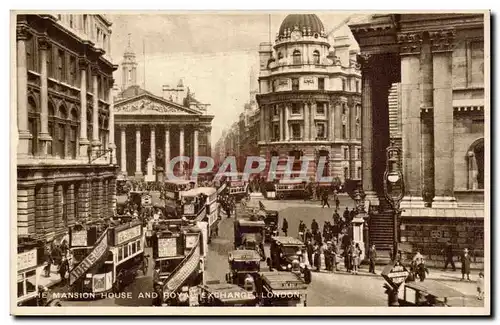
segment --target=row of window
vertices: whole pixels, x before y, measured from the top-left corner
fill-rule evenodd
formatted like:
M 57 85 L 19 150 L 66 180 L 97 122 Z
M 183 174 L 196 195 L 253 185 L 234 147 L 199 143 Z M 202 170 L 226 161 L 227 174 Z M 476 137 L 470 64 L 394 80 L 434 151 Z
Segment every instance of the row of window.
M 316 122 L 316 139 L 321 140 L 326 140 L 326 134 L 327 136 L 326 127 L 326 122 Z M 302 136 L 301 125 L 300 123 L 293 123 L 290 125 L 291 131 L 291 136 L 292 140 L 302 140 Z M 280 127 L 279 123 L 273 123 L 273 136 L 272 141 L 279 141 L 280 137 Z M 342 139 L 348 139 L 347 129 L 347 125 L 343 124 L 342 127 Z M 356 123 L 355 128 L 356 128 L 355 133 L 356 131 L 357 138 L 360 138 L 360 130 L 359 123 Z
M 355 179 L 361 179 L 362 177 L 362 167 L 357 167 L 357 171 L 356 175 L 353 175 Z M 344 180 L 352 179 L 351 178 L 349 174 L 349 169 L 348 167 L 344 167 Z
M 67 51 L 60 47 L 53 45 L 47 51 L 46 57 L 47 73 L 49 78 L 52 78 L 78 88 L 81 86 L 80 81 L 80 70 L 78 66 L 78 60 L 76 55 Z M 38 46 L 36 41 L 36 37 L 33 36 L 26 41 L 26 55 L 27 69 L 31 71 L 40 72 L 41 70 L 41 56 L 38 50 Z M 101 74 L 97 77 L 98 89 L 98 99 L 107 100 L 109 93 L 109 78 Z M 87 92 L 93 93 L 93 84 L 91 68 L 89 66 L 86 73 L 87 75 Z
M 291 104 L 291 114 L 294 115 L 301 115 L 304 107 L 304 103 L 298 103 L 294 102 L 292 103 Z M 319 115 L 325 115 L 327 104 L 326 102 L 316 102 L 316 114 Z M 356 112 L 355 111 L 356 118 L 360 119 L 361 114 L 361 108 L 360 104 L 355 106 Z M 346 103 L 342 103 L 342 114 L 346 116 L 348 113 L 348 107 Z M 274 104 L 273 109 L 273 115 L 275 116 L 279 116 L 279 106 Z
M 293 78 L 291 79 L 292 85 L 292 91 L 299 91 L 300 89 L 300 82 L 299 78 Z M 345 91 L 351 91 L 351 83 L 348 81 L 350 80 L 342 79 L 342 90 Z M 318 90 L 325 90 L 325 78 L 318 78 Z M 355 91 L 359 93 L 361 91 L 360 88 L 360 83 L 357 79 L 355 82 Z M 276 92 L 276 86 L 277 80 L 275 80 L 271 82 L 272 90 L 272 92 Z M 310 90 L 309 86 L 306 90 Z
M 100 28 L 98 24 L 95 24 L 91 29 L 90 22 L 90 18 L 88 14 L 83 14 L 80 21 L 81 29 L 78 25 L 78 21 L 81 15 L 66 14 L 66 19 L 70 28 L 83 30 L 84 34 L 94 37 L 95 35 L 95 42 L 100 46 L 106 51 L 109 51 L 109 38 L 105 31 Z M 58 14 L 58 19 L 62 20 L 64 15 Z M 90 30 L 93 33 L 89 33 Z
M 349 148 L 344 148 L 343 151 L 344 160 L 348 160 L 349 158 Z M 356 148 L 356 157 L 352 157 L 355 159 L 362 159 L 361 154 L 361 148 Z
M 123 246 L 118 249 L 118 253 L 117 262 L 121 261 L 128 258 L 128 257 L 133 255 L 138 252 L 141 251 L 141 238 L 137 240 L 129 243 Z
M 302 58 L 302 54 L 299 50 L 295 50 L 292 55 L 292 61 L 294 65 L 296 65 L 304 63 L 308 63 L 310 62 L 305 62 Z M 315 64 L 320 64 L 320 55 L 319 51 L 315 50 L 313 53 L 313 59 L 312 63 Z M 284 57 L 282 52 L 278 52 L 278 61 L 282 60 Z

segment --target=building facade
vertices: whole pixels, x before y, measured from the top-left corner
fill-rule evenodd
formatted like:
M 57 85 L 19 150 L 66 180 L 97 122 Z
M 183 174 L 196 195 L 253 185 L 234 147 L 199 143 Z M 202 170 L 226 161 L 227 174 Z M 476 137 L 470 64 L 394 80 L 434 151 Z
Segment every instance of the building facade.
M 279 156 L 282 161 L 291 156 L 297 161 L 302 157 L 308 157 L 310 162 L 307 176 L 316 176 L 319 158 L 323 156 L 326 162 L 322 176 L 339 177 L 342 181 L 361 178 L 361 75 L 356 59 L 356 51 L 350 51 L 349 37 L 335 37 L 332 51 L 322 22 L 315 14 L 293 14 L 287 16 L 281 25 L 274 44 L 261 43 L 259 53 L 260 59 L 259 94 L 257 98 L 260 111 L 260 138 L 258 143 L 260 154 L 268 163 L 273 156 Z M 300 172 L 301 165 L 296 163 L 293 168 L 296 173 Z M 277 178 L 284 173 L 278 169 Z
M 190 158 L 190 164 L 183 164 L 179 163 L 173 166 L 176 175 L 189 173 L 196 156 L 212 156 L 211 149 L 211 123 L 214 117 L 208 114 L 208 104 L 203 104 L 196 100 L 188 88 L 184 86 L 181 79 L 176 86 L 164 85 L 162 89 L 162 96 L 158 96 L 138 86 L 136 78 L 137 65 L 134 53 L 129 45 L 125 51 L 122 63 L 122 88 L 116 99 L 115 110 L 116 114 L 115 123 L 117 146 L 121 176 L 125 178 L 131 177 L 148 181 L 155 181 L 165 173 L 171 160 L 178 156 L 186 156 Z M 148 171 L 148 164 L 153 169 Z
M 16 30 L 17 53 L 16 57 L 17 81 L 17 157 L 17 229 L 19 237 L 33 237 L 44 240 L 51 240 L 65 234 L 68 228 L 77 221 L 85 222 L 97 218 L 106 218 L 112 214 L 115 200 L 116 167 L 113 163 L 112 150 L 114 146 L 112 84 L 115 67 L 110 60 L 109 49 L 111 33 L 111 23 L 102 15 L 18 15 Z
M 402 14 L 398 15 L 373 15 L 366 21 L 349 26 L 360 46 L 363 79 L 362 106 L 363 187 L 372 205 L 379 205 L 379 211 L 371 216 L 373 224 L 370 235 L 373 242 L 382 247 L 387 244 L 383 238 L 391 239 L 392 230 L 387 218 L 384 200 L 384 173 L 386 166 L 385 150 L 391 140 L 402 148 L 401 164 L 406 189 L 401 205 L 404 210 L 400 223 L 400 241 L 409 243 L 426 254 L 431 261 L 442 262 L 441 250 L 445 241 L 450 240 L 457 249 L 469 248 L 476 251 L 479 260 L 483 253 L 484 241 L 484 185 L 489 175 L 485 170 L 484 141 L 485 131 L 484 114 L 487 103 L 485 99 L 484 58 L 484 14 Z

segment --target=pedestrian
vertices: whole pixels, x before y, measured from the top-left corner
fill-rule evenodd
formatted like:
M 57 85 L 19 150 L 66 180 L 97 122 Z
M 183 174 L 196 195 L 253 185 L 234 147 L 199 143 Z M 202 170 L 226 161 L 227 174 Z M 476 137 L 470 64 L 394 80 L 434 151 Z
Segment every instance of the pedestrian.
M 377 255 L 375 244 L 372 244 L 368 252 L 369 264 L 369 272 L 375 274 L 375 267 Z
M 352 269 L 351 258 L 351 247 L 349 244 L 344 250 L 344 264 L 346 271 L 350 273 Z
M 62 256 L 67 256 L 69 248 L 67 244 L 67 242 L 65 238 L 61 243 L 60 247 Z
M 340 271 L 338 269 L 338 259 L 337 261 L 338 253 L 339 253 L 338 248 L 337 241 L 335 240 L 332 244 L 332 249 L 331 247 L 332 255 L 332 267 L 336 272 Z
M 308 265 L 306 264 L 304 267 L 304 281 L 306 284 L 310 284 L 311 282 L 311 272 Z
M 63 286 L 66 285 L 66 274 L 69 269 L 69 264 L 67 258 L 64 256 L 62 256 L 61 263 L 59 268 L 60 282 Z
M 445 247 L 442 251 L 443 253 L 444 251 L 445 258 L 446 260 L 445 261 L 444 270 L 446 270 L 449 263 L 451 266 L 453 271 L 456 271 L 456 268 L 453 259 L 453 248 L 451 243 L 450 240 L 448 240 Z
M 282 230 L 285 236 L 287 236 L 288 224 L 288 223 L 285 217 L 282 224 Z
M 328 189 L 324 189 L 322 192 L 322 196 L 321 194 L 322 200 L 322 208 L 326 207 L 325 206 L 325 205 L 329 207 L 327 208 L 330 208 L 329 201 L 328 202 L 329 196 Z
M 317 242 L 314 247 L 314 265 L 316 269 L 316 272 L 320 272 L 321 268 L 321 247 Z
M 461 257 L 461 269 L 462 277 L 461 281 L 463 281 L 465 276 L 466 274 L 467 276 L 467 280 L 470 281 L 470 268 L 471 258 L 468 251 L 468 248 L 464 248 L 463 253 Z
M 305 241 L 306 226 L 305 223 L 302 221 L 304 220 L 300 220 L 298 228 L 298 233 L 300 240 L 302 240 L 304 243 Z
M 46 277 L 50 277 L 50 274 L 52 261 L 51 246 L 46 244 L 44 252 L 45 258 L 45 262 L 46 264 L 44 268 L 44 276 Z
M 332 270 L 332 254 L 331 245 L 332 245 L 330 241 L 328 241 L 326 242 L 326 246 L 324 249 L 325 267 L 328 272 L 331 272 Z
M 352 220 L 356 217 L 357 213 L 356 209 L 354 208 L 350 211 L 349 215 L 349 219 L 348 221 L 349 223 L 353 221 Z
M 359 243 L 355 243 L 355 245 L 353 249 L 352 250 L 352 256 L 353 272 L 354 274 L 358 274 L 358 271 L 360 263 L 360 257 L 362 253 Z
M 313 236 L 314 235 L 318 232 L 319 228 L 319 226 L 316 220 L 314 218 L 311 224 L 311 228 Z
M 337 210 L 339 209 L 340 205 L 340 201 L 338 195 L 337 190 L 334 190 L 334 198 L 336 209 Z
M 313 256 L 314 248 L 312 243 L 311 240 L 308 240 L 306 245 L 306 249 L 308 261 L 308 264 L 312 266 L 314 265 Z
M 345 223 L 348 223 L 350 212 L 348 208 L 347 206 L 343 214 L 343 218 Z
M 477 291 L 477 299 L 479 300 L 483 300 L 484 298 L 484 275 L 482 271 L 480 273 L 479 271 L 479 276 L 476 283 Z
M 311 229 L 306 229 L 306 232 L 304 238 L 305 236 L 305 241 L 311 241 L 312 243 L 313 237 L 313 236 L 310 230 Z

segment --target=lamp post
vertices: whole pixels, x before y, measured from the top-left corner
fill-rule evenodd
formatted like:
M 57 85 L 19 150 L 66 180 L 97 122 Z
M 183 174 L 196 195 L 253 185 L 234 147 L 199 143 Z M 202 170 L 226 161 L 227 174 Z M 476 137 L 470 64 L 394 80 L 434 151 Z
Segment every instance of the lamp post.
M 395 146 L 394 141 L 391 141 L 390 146 L 386 148 L 387 161 L 386 168 L 384 175 L 384 194 L 394 211 L 393 224 L 393 249 L 392 253 L 393 261 L 397 261 L 398 257 L 398 220 L 401 214 L 400 204 L 403 198 L 405 190 L 405 186 L 402 172 L 400 166 L 401 149 Z

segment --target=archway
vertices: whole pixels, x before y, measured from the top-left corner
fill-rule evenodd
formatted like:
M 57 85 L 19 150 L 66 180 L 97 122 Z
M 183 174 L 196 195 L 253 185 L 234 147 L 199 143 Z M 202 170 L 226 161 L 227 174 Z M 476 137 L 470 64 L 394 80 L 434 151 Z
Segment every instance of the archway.
M 473 190 L 478 189 L 484 189 L 484 138 L 480 138 L 473 142 L 469 148 L 468 153 L 468 188 Z

